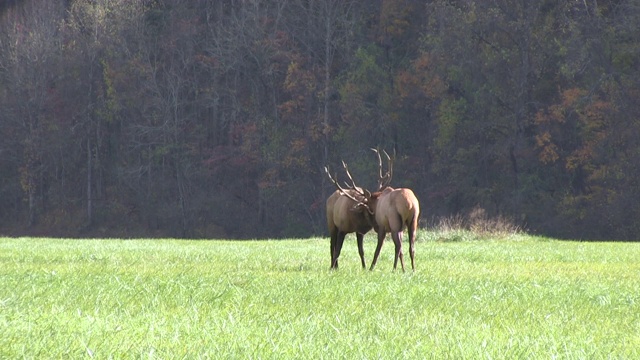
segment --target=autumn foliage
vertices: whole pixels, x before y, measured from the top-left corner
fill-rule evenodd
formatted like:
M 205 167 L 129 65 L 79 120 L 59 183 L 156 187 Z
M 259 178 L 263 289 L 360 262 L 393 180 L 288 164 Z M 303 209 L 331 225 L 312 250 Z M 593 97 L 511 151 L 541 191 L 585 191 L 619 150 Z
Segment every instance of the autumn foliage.
M 323 203 L 332 191 L 321 169 L 345 159 L 363 186 L 372 186 L 376 173 L 368 149 L 378 147 L 397 151 L 394 187 L 410 187 L 420 199 L 427 224 L 481 207 L 490 216 L 506 216 L 530 231 L 572 238 L 638 240 L 640 210 L 640 63 L 639 6 L 633 1 L 542 1 L 276 0 L 272 1 L 100 0 L 14 0 L 0 6 L 0 234 L 33 234 L 75 236 L 286 237 L 326 233 Z

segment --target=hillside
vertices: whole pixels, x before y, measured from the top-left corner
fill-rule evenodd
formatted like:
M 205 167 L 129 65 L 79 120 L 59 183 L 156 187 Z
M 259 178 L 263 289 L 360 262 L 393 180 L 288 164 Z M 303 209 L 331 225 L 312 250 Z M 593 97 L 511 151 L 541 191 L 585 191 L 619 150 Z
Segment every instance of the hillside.
M 312 0 L 237 1 L 173 0 L 28 0 L 4 2 L 0 13 L 0 234 L 20 235 L 221 238 L 293 237 L 325 233 L 324 202 L 333 189 L 322 170 L 325 165 L 335 168 L 345 159 L 359 185 L 373 187 L 377 163 L 369 148 L 383 148 L 396 155 L 392 186 L 412 188 L 421 202 L 425 222 L 458 215 L 465 216 L 478 206 L 492 216 L 506 216 L 535 233 L 567 238 L 638 240 L 640 209 L 640 53 L 640 6 L 637 1 L 584 1 L 510 0 L 504 1 Z

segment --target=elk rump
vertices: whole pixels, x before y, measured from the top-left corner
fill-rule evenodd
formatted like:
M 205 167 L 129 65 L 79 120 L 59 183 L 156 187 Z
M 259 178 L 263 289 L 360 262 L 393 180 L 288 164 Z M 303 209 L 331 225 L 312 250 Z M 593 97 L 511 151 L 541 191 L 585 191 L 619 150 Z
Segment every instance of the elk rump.
M 369 200 L 368 206 L 371 211 L 365 212 L 371 224 L 378 235 L 378 241 L 370 269 L 374 269 L 387 233 L 391 233 L 395 248 L 394 271 L 396 268 L 399 259 L 404 272 L 404 265 L 402 245 L 403 231 L 406 227 L 408 231 L 410 253 L 412 269 L 415 270 L 414 260 L 415 254 L 415 240 L 420 212 L 419 204 L 418 200 L 412 190 L 405 188 L 401 188 L 395 189 L 388 187 L 383 190 L 372 194 Z

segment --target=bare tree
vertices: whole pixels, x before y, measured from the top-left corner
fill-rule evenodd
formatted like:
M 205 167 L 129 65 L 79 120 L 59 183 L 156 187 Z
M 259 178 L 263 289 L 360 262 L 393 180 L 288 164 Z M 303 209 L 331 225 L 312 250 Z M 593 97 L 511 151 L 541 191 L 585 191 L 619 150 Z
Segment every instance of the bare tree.
M 11 127 L 16 131 L 12 137 L 6 138 L 16 142 L 11 145 L 17 147 L 15 167 L 19 168 L 20 183 L 28 204 L 28 223 L 31 227 L 37 223 L 38 201 L 41 194 L 47 164 L 44 160 L 48 152 L 46 138 L 51 119 L 48 114 L 51 89 L 55 87 L 58 76 L 57 68 L 62 46 L 58 25 L 65 8 L 57 2 L 48 2 L 41 4 L 27 1 L 9 8 L 2 16 L 3 27 L 0 42 L 1 51 L 0 62 L 0 75 L 4 84 L 13 91 L 4 94 L 3 114 L 6 122 L 4 126 Z

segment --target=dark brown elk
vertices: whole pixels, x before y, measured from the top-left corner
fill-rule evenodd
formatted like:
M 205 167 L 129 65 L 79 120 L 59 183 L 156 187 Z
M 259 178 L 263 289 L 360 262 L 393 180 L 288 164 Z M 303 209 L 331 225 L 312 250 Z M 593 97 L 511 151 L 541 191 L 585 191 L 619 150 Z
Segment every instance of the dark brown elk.
M 388 186 L 392 176 L 392 162 L 389 156 L 385 153 L 389 162 L 389 170 L 384 176 L 382 172 L 382 161 L 379 153 L 375 150 L 378 154 L 379 164 L 379 174 L 378 179 L 379 190 L 371 194 L 365 191 L 359 193 L 359 197 L 354 199 L 357 208 L 365 209 L 364 213 L 378 235 L 378 240 L 370 270 L 374 269 L 387 233 L 391 233 L 395 248 L 394 271 L 399 259 L 403 270 L 405 271 L 402 246 L 403 230 L 407 229 L 409 240 L 409 247 L 412 269 L 415 270 L 415 240 L 420 212 L 419 202 L 412 190 L 405 188 L 394 189 Z M 354 182 L 352 187 L 357 188 Z
M 371 230 L 372 226 L 365 213 L 366 208 L 356 206 L 362 202 L 366 202 L 365 194 L 371 194 L 367 191 L 357 187 L 354 184 L 352 188 L 344 189 L 337 183 L 336 176 L 332 177 L 325 166 L 325 171 L 331 181 L 339 188 L 326 200 L 326 211 L 327 221 L 330 237 L 331 269 L 338 269 L 338 261 L 346 234 L 354 232 L 356 233 L 357 244 L 363 270 L 366 266 L 364 255 L 363 240 L 364 234 Z M 353 184 L 353 181 L 345 163 L 343 163 L 344 168 Z

